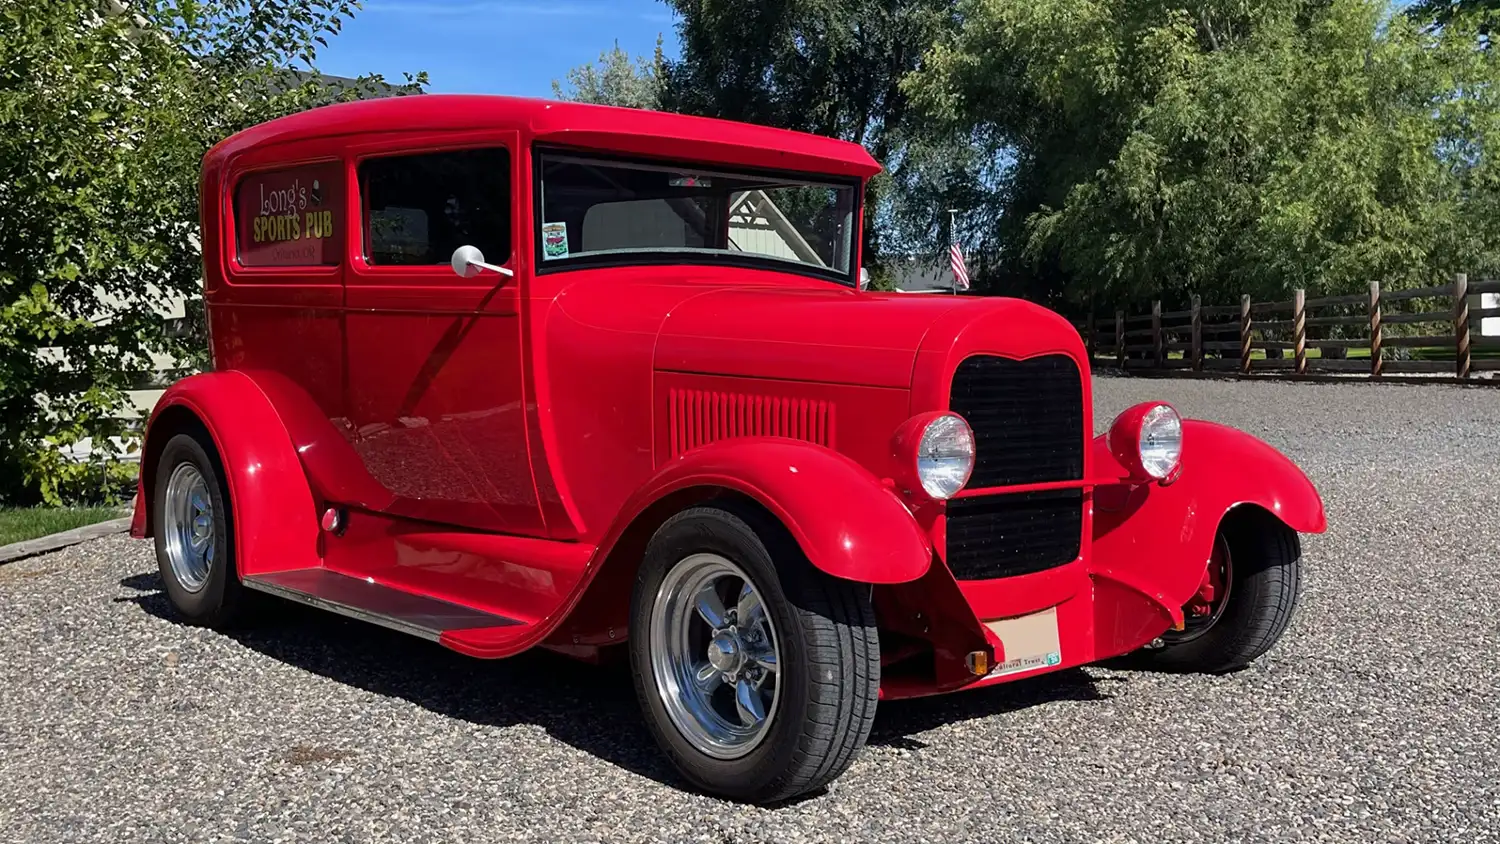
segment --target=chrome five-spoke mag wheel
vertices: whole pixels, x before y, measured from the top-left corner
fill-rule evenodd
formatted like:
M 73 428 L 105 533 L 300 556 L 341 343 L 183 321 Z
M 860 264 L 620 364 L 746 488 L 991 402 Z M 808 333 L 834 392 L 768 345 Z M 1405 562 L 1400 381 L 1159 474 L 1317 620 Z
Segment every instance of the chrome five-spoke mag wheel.
M 652 609 L 651 646 L 658 657 L 653 663 L 653 679 L 669 718 L 696 750 L 716 759 L 734 759 L 749 753 L 764 739 L 775 716 L 779 699 L 779 651 L 775 626 L 753 581 L 742 569 L 718 554 L 698 553 L 684 558 L 668 571 L 656 593 Z
M 203 430 L 184 430 L 171 435 L 150 468 L 151 522 L 159 573 L 168 599 L 178 614 L 189 622 L 217 627 L 229 626 L 239 618 L 242 601 L 234 551 L 234 523 L 227 486 L 222 479 L 223 468 L 211 437 Z
M 880 683 L 879 640 L 869 586 L 833 577 L 814 567 L 780 522 L 751 505 L 730 500 L 685 509 L 664 521 L 647 544 L 631 594 L 629 646 L 633 680 L 650 732 L 680 774 L 711 794 L 760 803 L 777 802 L 824 787 L 848 768 L 866 739 L 873 721 Z
M 190 463 L 181 463 L 173 471 L 167 485 L 163 513 L 165 549 L 173 575 L 184 590 L 190 593 L 199 593 L 207 583 L 213 565 L 215 545 L 214 508 L 207 481 L 197 467 Z

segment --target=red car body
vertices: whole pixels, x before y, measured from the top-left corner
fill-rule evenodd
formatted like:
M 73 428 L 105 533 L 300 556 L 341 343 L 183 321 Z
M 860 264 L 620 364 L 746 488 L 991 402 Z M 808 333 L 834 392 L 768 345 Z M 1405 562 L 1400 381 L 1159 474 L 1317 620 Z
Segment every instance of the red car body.
M 1088 357 L 1076 329 L 1044 308 L 1017 299 L 880 293 L 776 269 L 683 261 L 544 272 L 535 225 L 533 151 L 543 147 L 824 175 L 863 185 L 880 167 L 857 145 L 789 132 L 684 116 L 508 98 L 426 95 L 321 108 L 252 128 L 214 147 L 203 163 L 201 224 L 213 368 L 169 388 L 151 414 L 132 534 L 151 534 L 155 461 L 170 434 L 201 424 L 218 450 L 230 499 L 239 578 L 322 569 L 484 611 L 514 623 L 444 630 L 441 644 L 475 657 L 506 657 L 537 646 L 588 659 L 628 637 L 630 585 L 645 542 L 663 521 L 689 504 L 729 493 L 754 502 L 784 525 L 813 566 L 835 577 L 870 584 L 882 638 L 882 698 L 910 697 L 988 684 L 1089 663 L 1139 649 L 1182 622 L 1183 608 L 1200 589 L 1220 522 L 1236 508 L 1259 508 L 1299 533 L 1325 530 L 1323 503 L 1303 472 L 1263 441 L 1208 422 L 1185 421 L 1180 470 L 1165 484 L 1132 476 L 1129 463 L 1093 432 Z M 901 430 L 915 416 L 948 410 L 961 365 L 976 358 L 1055 362 L 1077 387 L 1063 403 L 1076 438 L 1077 471 L 1028 483 L 968 488 L 944 502 L 915 493 Z M 359 163 L 371 157 L 484 146 L 508 150 L 513 250 L 500 265 L 514 276 L 458 276 L 446 266 L 376 266 L 366 258 Z M 1036 571 L 991 578 L 955 577 L 948 548 L 951 511 L 1021 495 L 1056 493 L 1075 508 L 1076 555 Z M 314 231 L 328 266 L 245 266 L 236 188 L 258 172 L 289 167 L 301 174 L 287 195 L 296 207 L 309 175 L 331 207 L 293 222 L 259 224 L 255 237 Z M 998 672 L 976 671 L 972 654 L 997 667 L 1008 663 L 1005 621 L 1054 612 L 1060 648 L 1054 657 Z M 1027 449 L 1027 430 L 1056 429 L 1043 407 L 1012 425 L 1017 454 Z M 1026 520 L 985 542 L 1026 536 Z M 329 512 L 344 514 L 334 530 L 319 521 Z M 264 190 L 260 211 L 278 210 Z

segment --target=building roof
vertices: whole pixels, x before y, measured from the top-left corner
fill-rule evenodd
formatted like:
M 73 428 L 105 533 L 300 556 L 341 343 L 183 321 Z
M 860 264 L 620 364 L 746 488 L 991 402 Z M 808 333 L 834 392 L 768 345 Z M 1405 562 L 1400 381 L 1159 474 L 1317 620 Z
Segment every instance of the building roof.
M 329 105 L 286 116 L 242 131 L 216 146 L 209 156 L 228 157 L 253 146 L 321 137 L 398 130 L 426 131 L 513 130 L 521 132 L 523 144 L 535 140 L 574 147 L 703 162 L 864 178 L 878 174 L 880 167 L 862 146 L 836 139 L 756 125 L 653 111 L 541 99 L 499 96 L 426 94 Z

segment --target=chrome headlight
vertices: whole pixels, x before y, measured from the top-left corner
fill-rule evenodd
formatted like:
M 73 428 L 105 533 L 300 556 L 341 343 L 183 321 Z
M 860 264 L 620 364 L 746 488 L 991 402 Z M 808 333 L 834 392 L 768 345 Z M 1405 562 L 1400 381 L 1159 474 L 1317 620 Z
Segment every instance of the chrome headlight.
M 1138 443 L 1141 466 L 1147 474 L 1154 478 L 1161 479 L 1169 477 L 1181 462 L 1182 426 L 1180 416 L 1170 405 L 1160 404 L 1148 411 L 1142 419 Z
M 1176 410 L 1170 405 L 1160 402 L 1147 402 L 1131 407 L 1117 417 L 1111 426 L 1108 438 L 1110 450 L 1116 459 L 1135 478 L 1160 481 L 1173 478 L 1180 467 L 1182 450 L 1182 421 Z
M 968 424 L 962 417 L 950 412 L 933 417 L 922 429 L 916 450 L 917 476 L 924 492 L 933 499 L 947 500 L 961 490 L 968 481 L 975 462 L 975 445 L 973 433 Z

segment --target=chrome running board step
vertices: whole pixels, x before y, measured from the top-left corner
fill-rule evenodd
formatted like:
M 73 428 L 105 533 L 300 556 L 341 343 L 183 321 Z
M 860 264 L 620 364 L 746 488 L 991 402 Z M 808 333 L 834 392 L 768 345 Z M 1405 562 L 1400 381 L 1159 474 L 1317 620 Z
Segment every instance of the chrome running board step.
M 437 642 L 444 632 L 519 625 L 523 622 L 476 609 L 378 584 L 366 579 L 346 575 L 320 568 L 292 570 L 244 578 L 245 587 Z

